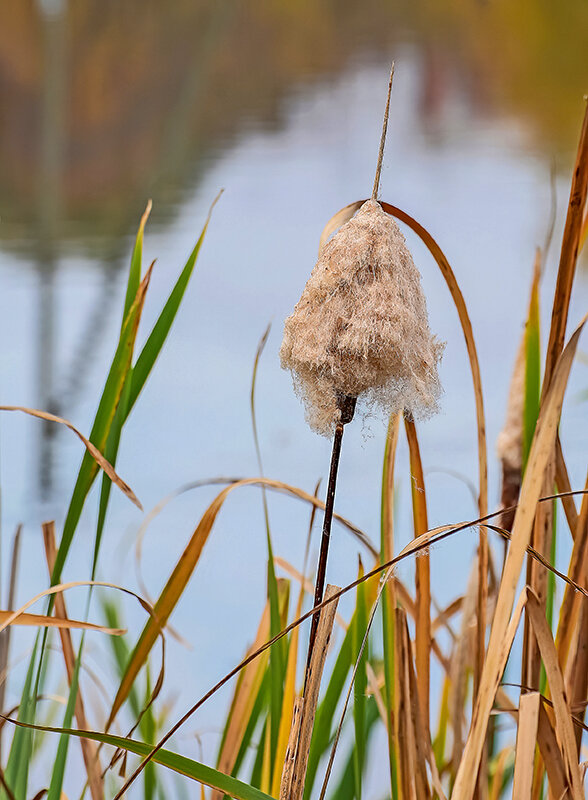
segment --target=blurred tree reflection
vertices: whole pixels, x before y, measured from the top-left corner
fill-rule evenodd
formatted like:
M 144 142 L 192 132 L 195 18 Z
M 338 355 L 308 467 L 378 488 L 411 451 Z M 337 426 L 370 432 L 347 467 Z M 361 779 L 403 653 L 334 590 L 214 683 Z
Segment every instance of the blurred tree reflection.
M 50 251 L 71 237 L 103 254 L 116 251 L 119 238 L 133 228 L 148 195 L 157 195 L 169 214 L 211 160 L 237 136 L 244 117 L 268 126 L 279 125 L 281 99 L 293 87 L 336 72 L 359 57 L 388 58 L 398 43 L 412 43 L 420 60 L 420 111 L 427 126 L 439 116 L 448 92 L 459 90 L 475 113 L 514 115 L 526 125 L 535 146 L 553 154 L 573 147 L 588 76 L 588 4 L 583 0 L 568 0 L 561 4 L 540 0 L 403 0 L 351 2 L 347 0 L 294 0 L 278 3 L 273 0 L 175 0 L 164 5 L 156 0 L 88 0 L 72 3 L 62 0 L 5 0 L 0 6 L 0 215 L 0 241 L 38 252 L 39 238 Z

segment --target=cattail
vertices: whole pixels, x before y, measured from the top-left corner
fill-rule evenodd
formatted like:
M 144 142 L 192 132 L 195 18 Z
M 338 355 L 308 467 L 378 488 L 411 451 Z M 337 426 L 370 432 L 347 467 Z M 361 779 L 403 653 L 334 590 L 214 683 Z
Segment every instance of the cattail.
M 315 606 L 322 602 L 337 477 L 344 425 L 352 420 L 358 399 L 365 406 L 377 404 L 389 412 L 404 411 L 419 419 L 436 411 L 440 388 L 437 367 L 443 347 L 431 336 L 419 273 L 395 220 L 384 212 L 377 199 L 389 113 L 394 64 L 392 65 L 372 196 L 320 251 L 318 261 L 292 314 L 286 321 L 280 355 L 282 366 L 292 372 L 295 388 L 305 404 L 307 420 L 313 430 L 325 435 L 333 435 L 333 447 L 315 588 Z M 318 620 L 316 612 L 312 620 L 307 660 L 308 671 Z
M 331 435 L 341 418 L 340 397 L 360 398 L 367 407 L 375 404 L 387 412 L 407 411 L 415 418 L 427 417 L 436 410 L 441 388 L 436 368 L 444 347 L 430 334 L 426 305 L 419 274 L 396 221 L 383 211 L 377 200 L 371 199 L 363 204 L 355 216 L 341 228 L 324 247 L 293 313 L 286 321 L 280 354 L 282 366 L 292 371 L 296 391 L 304 401 L 308 423 L 318 434 Z

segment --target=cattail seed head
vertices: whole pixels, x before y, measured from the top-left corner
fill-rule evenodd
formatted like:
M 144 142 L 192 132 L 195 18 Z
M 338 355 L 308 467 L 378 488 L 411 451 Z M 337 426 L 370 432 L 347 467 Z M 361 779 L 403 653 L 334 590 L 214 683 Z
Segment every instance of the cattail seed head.
M 307 420 L 312 430 L 330 436 L 341 415 L 341 397 L 357 397 L 365 407 L 376 404 L 388 412 L 407 411 L 417 419 L 429 416 L 436 411 L 441 390 L 437 368 L 444 347 L 430 334 L 425 300 L 419 274 L 396 221 L 384 212 L 376 200 L 367 200 L 351 220 L 343 225 L 323 249 L 292 315 L 286 321 L 280 355 L 283 368 L 291 370 L 295 388 L 305 405 Z

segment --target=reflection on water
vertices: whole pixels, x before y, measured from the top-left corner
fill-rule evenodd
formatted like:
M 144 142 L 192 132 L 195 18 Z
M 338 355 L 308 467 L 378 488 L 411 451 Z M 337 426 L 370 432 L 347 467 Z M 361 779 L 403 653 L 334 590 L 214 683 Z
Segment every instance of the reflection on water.
M 248 125 L 279 126 L 283 110 L 282 99 L 317 78 L 339 73 L 344 64 L 384 58 L 401 42 L 410 42 L 419 50 L 419 103 L 423 125 L 433 128 L 449 96 L 457 92 L 480 115 L 510 114 L 524 121 L 532 139 L 549 154 L 574 147 L 579 99 L 586 87 L 588 11 L 584 0 L 568 0 L 564 6 L 558 4 L 428 0 L 418 2 L 294 3 L 175 0 L 165 6 L 155 0 L 69 2 L 65 0 L 8 0 L 0 5 L 0 67 L 3 123 L 0 129 L 0 240 L 37 257 L 39 246 L 59 248 L 72 239 L 92 252 L 110 256 L 124 234 L 133 229 L 147 196 L 157 196 L 160 221 L 167 217 L 210 162 Z

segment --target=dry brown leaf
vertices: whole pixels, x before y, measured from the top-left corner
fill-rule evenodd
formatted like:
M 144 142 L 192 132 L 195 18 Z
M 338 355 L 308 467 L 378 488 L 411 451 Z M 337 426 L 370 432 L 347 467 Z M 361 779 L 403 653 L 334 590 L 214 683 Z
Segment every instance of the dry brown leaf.
M 520 800 L 531 800 L 532 794 L 534 762 L 541 698 L 539 692 L 528 692 L 520 696 L 513 783 L 513 796 Z
M 431 628 L 430 611 L 431 600 L 430 585 L 430 566 L 428 553 L 424 552 L 415 564 L 416 576 L 416 609 L 417 613 L 415 623 L 416 632 L 415 649 L 419 696 L 419 701 L 427 734 L 429 738 L 429 695 L 430 673 Z M 405 427 L 409 449 L 411 476 L 411 489 L 415 540 L 428 529 L 428 523 L 424 477 L 415 423 L 405 417 Z
M 555 475 L 558 492 L 563 495 L 561 501 L 572 537 L 575 537 L 578 525 L 578 515 L 574 499 L 571 493 L 571 487 L 562 447 L 559 435 L 556 440 L 556 471 Z
M 563 760 L 556 736 L 547 712 L 541 703 L 540 710 L 537 740 L 541 755 L 547 774 L 549 786 L 553 797 L 558 798 L 565 798 L 569 793 L 569 785 Z
M 132 490 L 118 475 L 112 466 L 93 443 L 88 440 L 70 421 L 50 413 L 43 411 L 22 406 L 2 405 L 0 411 L 18 411 L 43 420 L 64 425 L 72 431 L 82 442 L 90 454 L 114 484 L 141 510 L 144 510 L 138 499 Z

